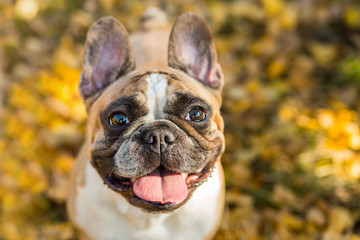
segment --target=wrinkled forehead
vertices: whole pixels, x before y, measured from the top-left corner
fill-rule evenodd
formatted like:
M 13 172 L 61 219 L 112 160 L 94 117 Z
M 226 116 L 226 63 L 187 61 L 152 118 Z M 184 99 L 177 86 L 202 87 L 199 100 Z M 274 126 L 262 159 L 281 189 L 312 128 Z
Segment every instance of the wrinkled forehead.
M 196 98 L 201 101 L 216 108 L 221 106 L 217 99 L 206 86 L 190 77 L 185 74 L 154 70 L 135 74 L 118 80 L 108 87 L 95 102 L 96 108 L 103 109 L 115 101 L 122 98 L 131 98 L 137 102 L 146 104 L 149 110 L 153 112 L 156 118 L 163 117 L 161 111 L 168 102 L 173 102 L 177 99 L 177 104 L 181 104 L 180 100 L 187 96 L 190 98 Z

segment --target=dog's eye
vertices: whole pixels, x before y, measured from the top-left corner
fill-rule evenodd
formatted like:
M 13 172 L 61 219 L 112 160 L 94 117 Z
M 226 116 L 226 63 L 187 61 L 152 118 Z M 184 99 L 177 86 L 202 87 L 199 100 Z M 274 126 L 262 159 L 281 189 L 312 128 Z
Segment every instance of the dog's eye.
M 188 120 L 198 122 L 202 121 L 206 119 L 207 115 L 205 111 L 202 107 L 198 106 L 193 108 L 189 111 L 189 112 L 185 119 Z
M 125 115 L 121 113 L 116 113 L 118 114 L 114 114 L 110 117 L 109 122 L 109 124 L 112 126 L 122 126 L 128 123 L 129 123 L 129 121 L 126 115 Z

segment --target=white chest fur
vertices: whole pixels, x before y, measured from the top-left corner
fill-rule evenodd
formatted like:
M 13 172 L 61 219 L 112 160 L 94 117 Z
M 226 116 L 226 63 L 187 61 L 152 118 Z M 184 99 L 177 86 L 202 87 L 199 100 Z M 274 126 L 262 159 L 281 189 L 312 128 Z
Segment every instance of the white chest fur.
M 218 216 L 218 207 L 219 194 L 221 194 L 221 180 L 216 170 L 209 179 L 196 190 L 190 200 L 183 206 L 174 212 L 167 214 L 149 214 L 131 205 L 119 194 L 109 189 L 103 184 L 101 178 L 89 162 L 86 168 L 85 186 L 78 185 L 76 204 L 76 222 L 92 240 L 113 240 L 124 239 L 126 240 L 139 239 L 159 240 L 201 239 L 205 238 L 211 231 L 215 227 Z

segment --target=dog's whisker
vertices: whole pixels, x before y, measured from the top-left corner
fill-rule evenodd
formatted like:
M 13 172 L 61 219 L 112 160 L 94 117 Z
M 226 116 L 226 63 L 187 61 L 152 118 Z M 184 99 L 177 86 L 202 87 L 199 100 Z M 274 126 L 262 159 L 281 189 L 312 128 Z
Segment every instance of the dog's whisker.
M 114 166 L 110 173 L 109 172 L 108 179 L 111 179 L 111 177 L 114 171 L 116 170 L 117 166 Z

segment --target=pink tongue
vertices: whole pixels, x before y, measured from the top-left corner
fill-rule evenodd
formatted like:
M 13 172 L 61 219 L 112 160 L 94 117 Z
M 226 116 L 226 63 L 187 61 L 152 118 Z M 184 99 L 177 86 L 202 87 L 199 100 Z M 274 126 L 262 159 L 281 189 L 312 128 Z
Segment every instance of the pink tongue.
M 184 179 L 181 173 L 178 173 L 167 170 L 164 168 L 157 168 L 152 172 L 145 176 L 136 179 L 133 185 L 133 189 L 136 195 L 144 200 L 158 202 L 163 204 L 168 202 L 176 204 L 181 203 L 186 198 L 188 194 L 188 190 Z

